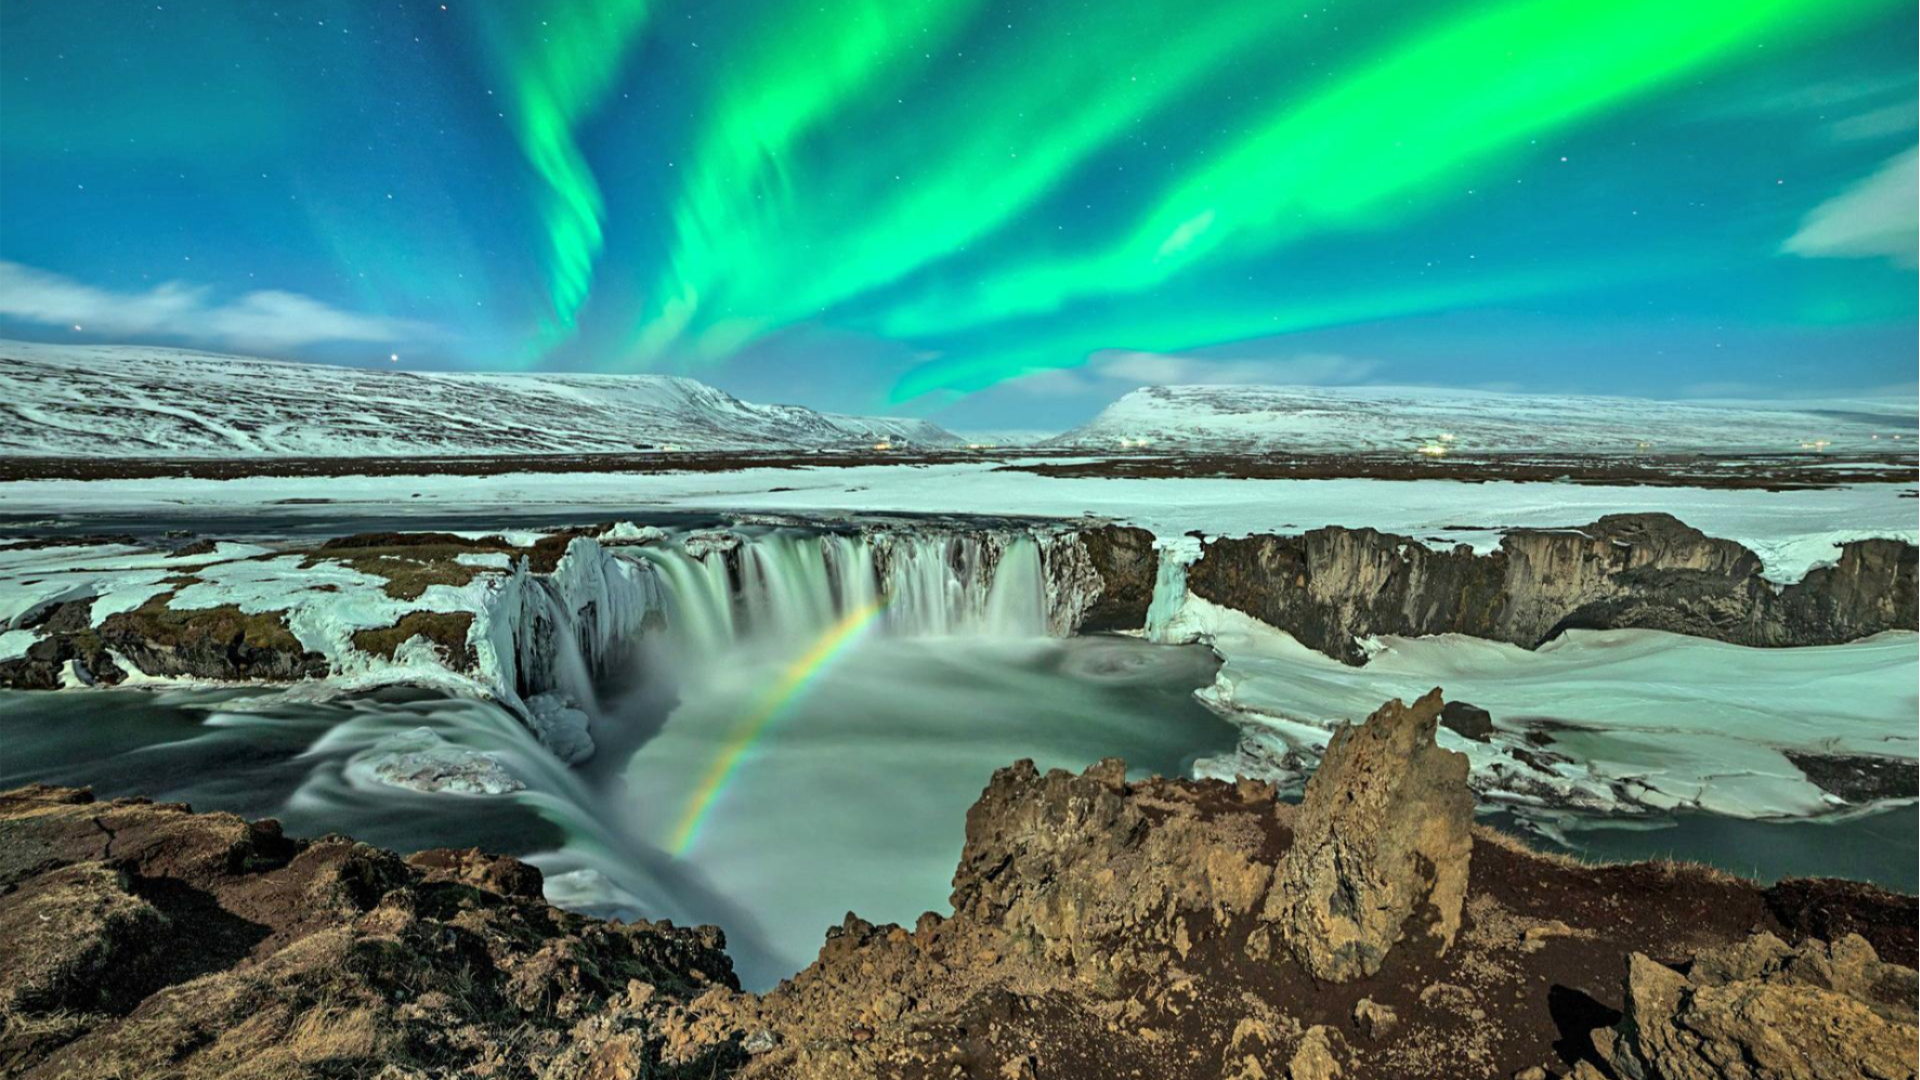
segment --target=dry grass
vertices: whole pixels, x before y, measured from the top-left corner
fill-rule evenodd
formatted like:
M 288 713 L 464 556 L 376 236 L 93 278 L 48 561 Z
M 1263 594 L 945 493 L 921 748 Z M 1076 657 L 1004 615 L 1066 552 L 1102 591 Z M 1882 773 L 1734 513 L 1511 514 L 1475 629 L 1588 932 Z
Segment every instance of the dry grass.
M 434 585 L 463 586 L 471 582 L 483 569 L 453 561 L 453 556 L 460 552 L 446 552 L 443 557 L 428 553 L 433 549 L 401 549 L 405 554 L 367 554 L 348 559 L 331 560 L 364 574 L 385 579 L 383 590 L 389 597 L 400 600 L 416 600 Z M 303 564 L 304 569 L 323 560 L 311 555 Z
M 495 535 L 472 540 L 445 533 L 373 533 L 332 539 L 307 556 L 301 565 L 307 569 L 323 561 L 338 563 L 365 574 L 385 579 L 384 593 L 397 600 L 416 600 L 432 585 L 465 586 L 486 569 L 455 561 L 462 554 L 490 554 L 525 555 L 526 551 Z
M 1631 866 L 1646 866 L 1654 868 L 1669 876 L 1688 876 L 1716 884 L 1751 883 L 1747 879 L 1716 866 L 1663 856 L 1637 860 L 1607 860 L 1580 856 L 1573 853 L 1539 849 L 1513 834 L 1488 826 L 1475 824 L 1472 830 L 1474 843 L 1486 843 L 1504 850 L 1560 868 L 1593 870 Z
M 408 613 L 391 626 L 355 631 L 351 637 L 352 644 L 360 651 L 389 660 L 393 658 L 400 645 L 417 636 L 422 637 L 437 646 L 449 663 L 462 667 L 471 667 L 478 661 L 468 640 L 474 618 L 470 612 L 452 612 L 448 613 L 417 611 Z
M 135 610 L 116 613 L 104 619 L 99 630 L 109 639 L 126 635 L 158 646 L 176 647 L 201 642 L 223 642 L 240 641 L 253 648 L 300 653 L 302 648 L 287 626 L 285 609 L 254 613 L 245 613 L 236 605 L 191 609 L 174 609 L 169 604 L 177 593 L 167 592 L 152 597 Z

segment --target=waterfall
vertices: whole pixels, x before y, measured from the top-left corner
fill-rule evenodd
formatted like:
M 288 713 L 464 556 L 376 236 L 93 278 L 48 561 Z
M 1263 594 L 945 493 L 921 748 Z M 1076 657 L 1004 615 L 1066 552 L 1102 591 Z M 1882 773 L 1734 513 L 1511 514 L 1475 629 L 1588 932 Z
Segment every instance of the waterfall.
M 857 534 L 825 533 L 778 528 L 725 534 L 726 539 L 707 534 L 633 548 L 633 556 L 652 568 L 661 583 L 665 632 L 682 655 L 714 655 L 745 640 L 808 642 L 827 632 L 842 616 L 879 601 L 884 606 L 879 632 L 895 636 L 1046 636 L 1054 631 L 1040 541 L 1024 530 L 884 531 Z
M 630 652 L 643 625 L 661 606 L 661 588 L 654 575 L 635 563 L 612 554 L 589 538 L 575 538 L 551 575 L 533 575 L 524 560 L 501 586 L 475 635 L 480 669 L 488 678 L 492 695 L 520 716 L 556 757 L 569 764 L 585 760 L 595 749 L 588 728 L 599 707 L 597 686 L 607 671 Z
M 717 660 L 743 644 L 802 649 L 824 636 L 847 614 L 880 605 L 877 633 L 899 637 L 991 636 L 1007 638 L 1065 636 L 1074 632 L 1101 584 L 1075 534 L 1026 528 L 881 528 L 854 532 L 746 525 L 674 535 L 633 530 L 637 543 L 611 532 L 602 541 L 576 537 L 551 574 L 534 574 L 523 562 L 499 588 L 474 639 L 491 694 L 519 716 L 562 762 L 580 762 L 592 754 L 591 722 L 599 713 L 599 687 L 618 674 L 665 675 Z

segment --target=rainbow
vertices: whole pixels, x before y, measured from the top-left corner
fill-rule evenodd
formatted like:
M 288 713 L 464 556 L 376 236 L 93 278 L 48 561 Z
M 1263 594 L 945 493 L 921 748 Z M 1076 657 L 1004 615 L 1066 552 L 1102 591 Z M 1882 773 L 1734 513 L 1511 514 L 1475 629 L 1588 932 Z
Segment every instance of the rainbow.
M 760 695 L 702 777 L 689 800 L 674 832 L 671 849 L 675 855 L 684 855 L 692 845 L 719 796 L 750 751 L 775 720 L 791 708 L 848 649 L 875 623 L 886 605 L 877 599 L 849 612 L 813 644 L 806 653 L 788 664 L 777 680 Z

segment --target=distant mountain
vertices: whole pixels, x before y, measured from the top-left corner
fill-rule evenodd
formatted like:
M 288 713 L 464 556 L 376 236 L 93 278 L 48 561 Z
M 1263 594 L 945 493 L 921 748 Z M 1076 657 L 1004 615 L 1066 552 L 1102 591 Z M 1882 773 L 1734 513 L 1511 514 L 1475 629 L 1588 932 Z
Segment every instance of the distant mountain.
M 1146 387 L 1124 395 L 1087 424 L 1046 441 L 1052 447 L 1240 452 L 1351 452 L 1370 451 L 1630 453 L 1641 452 L 1790 452 L 1806 449 L 1914 449 L 1917 425 L 1915 401 L 1873 400 L 1790 404 L 1738 402 L 1695 403 L 1594 396 L 1552 396 L 1409 387 L 1326 388 L 1210 385 Z
M 918 447 L 958 446 L 960 439 L 924 420 L 838 416 L 798 406 L 749 404 L 693 379 L 659 375 L 423 373 L 285 362 L 164 348 L 0 343 L 0 455 L 233 457 L 467 455 L 625 452 L 652 449 L 715 451 L 862 447 L 881 442 Z

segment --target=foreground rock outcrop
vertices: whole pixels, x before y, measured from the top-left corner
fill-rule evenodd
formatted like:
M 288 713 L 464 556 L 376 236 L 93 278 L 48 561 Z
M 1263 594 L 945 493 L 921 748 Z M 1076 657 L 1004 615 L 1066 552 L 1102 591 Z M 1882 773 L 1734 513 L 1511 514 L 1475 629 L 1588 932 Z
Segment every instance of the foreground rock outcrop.
M 1767 889 L 1709 870 L 1670 863 L 1596 867 L 1534 853 L 1497 833 L 1467 828 L 1454 803 L 1458 767 L 1431 744 L 1438 695 L 1390 705 L 1351 733 L 1307 805 L 1288 807 L 1265 784 L 1128 779 L 1121 761 L 1042 775 L 1027 761 L 997 772 L 970 813 L 948 917 L 927 912 L 910 929 L 845 917 L 810 966 L 765 995 L 738 991 L 715 929 L 601 922 L 549 908 L 532 867 L 471 851 L 427 851 L 406 859 L 341 838 L 290 840 L 272 823 L 43 787 L 0 794 L 0 1074 L 25 1076 L 642 1078 L 681 1077 L 1279 1080 L 1463 1077 L 1910 1077 L 1914 1074 L 1914 899 L 1855 883 L 1799 880 Z M 1340 892 L 1389 916 L 1351 917 L 1340 942 L 1307 940 L 1340 905 L 1301 904 L 1301 890 Z M 1325 961 L 1346 981 L 1315 975 Z
M 1744 942 L 1698 954 L 1684 973 L 1637 952 L 1630 957 L 1625 981 L 1626 1013 L 1619 1027 L 1598 1032 L 1596 1042 L 1606 1063 L 1621 1077 L 1675 1080 L 1754 1080 L 1763 1076 L 1810 1080 L 1864 1076 L 1893 1080 L 1915 1076 L 1915 970 L 1883 963 L 1866 940 L 1854 934 L 1831 943 L 1808 941 L 1793 949 L 1772 934 L 1760 933 Z
M 1391 701 L 1362 724 L 1337 730 L 1294 815 L 1294 841 L 1280 867 L 1265 915 L 1277 925 L 1295 959 L 1316 979 L 1347 981 L 1376 973 L 1417 908 L 1433 911 L 1432 933 L 1445 948 L 1458 934 L 1468 878 L 1473 812 L 1466 755 L 1438 748 L 1434 739 L 1444 701 L 1438 688 L 1408 707 Z
M 1374 635 L 1413 636 L 1456 633 L 1534 648 L 1569 629 L 1654 629 L 1753 646 L 1833 645 L 1888 630 L 1920 628 L 1916 588 L 1920 552 L 1904 540 L 1872 539 L 1847 542 L 1834 565 L 1813 569 L 1800 581 L 1780 588 L 1763 578 L 1760 558 L 1739 543 L 1707 536 L 1665 513 L 1611 515 L 1579 528 L 1510 530 L 1496 551 L 1478 556 L 1467 546 L 1436 550 L 1410 537 L 1333 526 L 1290 536 L 1263 535 L 1211 541 L 1188 571 L 1188 586 L 1195 596 L 1252 615 L 1324 653 L 1357 665 L 1366 659 L 1360 641 Z
M 407 859 L 345 838 L 290 840 L 273 824 L 138 800 L 95 801 L 84 791 L 35 787 L 0 796 L 0 1075 L 48 1077 L 309 1077 L 363 1075 L 527 1076 L 529 1063 L 552 1058 L 570 1045 L 573 1025 L 618 1003 L 632 1018 L 636 1052 L 655 1055 L 676 1038 L 683 1005 L 708 988 L 736 986 L 719 930 L 601 922 L 551 908 L 540 897 L 541 875 L 519 861 L 466 851 L 428 850 Z M 707 1076 L 745 1059 L 731 1044 L 710 1043 L 690 1054 Z

